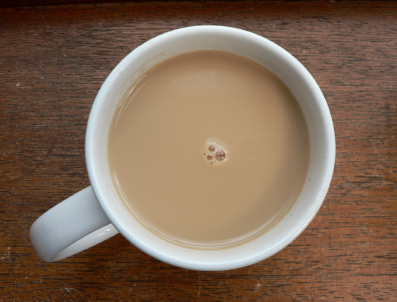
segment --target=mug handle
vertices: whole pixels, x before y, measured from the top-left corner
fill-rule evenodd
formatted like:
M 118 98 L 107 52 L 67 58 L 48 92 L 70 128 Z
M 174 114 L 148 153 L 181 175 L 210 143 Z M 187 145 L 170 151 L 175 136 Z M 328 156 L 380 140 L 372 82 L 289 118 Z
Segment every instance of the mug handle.
M 73 195 L 49 210 L 37 219 L 30 228 L 30 238 L 34 248 L 39 256 L 45 261 L 52 262 L 66 258 L 94 246 L 119 233 L 110 221 L 97 200 L 91 186 L 90 186 Z

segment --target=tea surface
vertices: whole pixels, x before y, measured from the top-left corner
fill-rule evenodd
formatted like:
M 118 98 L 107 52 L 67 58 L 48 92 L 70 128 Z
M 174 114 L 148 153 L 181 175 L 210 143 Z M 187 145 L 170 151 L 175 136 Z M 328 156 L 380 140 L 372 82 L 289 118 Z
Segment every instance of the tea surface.
M 219 51 L 202 51 L 182 55 L 166 60 L 150 70 L 132 87 L 120 104 L 113 118 L 108 140 L 108 160 L 114 183 L 123 201 L 134 216 L 153 232 L 171 241 L 190 246 L 201 247 L 219 247 L 242 243 L 269 229 L 282 218 L 297 198 L 306 179 L 310 155 L 310 146 L 307 127 L 300 107 L 288 88 L 272 73 L 260 65 L 243 57 Z

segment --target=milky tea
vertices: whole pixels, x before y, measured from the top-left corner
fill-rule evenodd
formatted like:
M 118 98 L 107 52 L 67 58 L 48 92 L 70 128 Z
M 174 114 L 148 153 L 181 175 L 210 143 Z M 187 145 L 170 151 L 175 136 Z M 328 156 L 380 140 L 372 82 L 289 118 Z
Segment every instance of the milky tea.
M 180 55 L 164 61 L 152 68 L 132 86 L 119 105 L 113 117 L 108 140 L 108 161 L 114 184 L 121 198 L 133 216 L 156 235 L 174 243 L 189 247 L 204 249 L 224 248 L 244 243 L 267 231 L 280 221 L 292 206 L 300 193 L 307 176 L 310 156 L 310 146 L 307 126 L 300 107 L 292 94 L 279 78 L 258 63 L 241 56 L 219 51 L 199 51 Z

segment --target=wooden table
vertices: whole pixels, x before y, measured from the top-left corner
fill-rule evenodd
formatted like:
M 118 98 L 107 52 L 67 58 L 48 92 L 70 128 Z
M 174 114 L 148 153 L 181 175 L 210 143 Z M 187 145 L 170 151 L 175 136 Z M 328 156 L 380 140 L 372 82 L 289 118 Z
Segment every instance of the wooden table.
M 223 301 L 352 301 L 397 300 L 397 35 L 397 2 L 348 2 L 340 3 L 324 1 L 294 2 L 189 2 L 95 4 L 9 8 L 0 8 L 0 300 L 9 301 Z M 303 63 L 317 81 L 327 100 L 333 117 L 336 134 L 337 153 L 334 177 L 326 199 L 317 216 L 305 231 L 293 243 L 271 258 L 249 267 L 223 272 L 199 272 L 177 268 L 158 261 L 138 250 L 120 235 L 75 256 L 56 263 L 45 263 L 34 252 L 28 236 L 30 225 L 44 212 L 75 192 L 89 185 L 84 156 L 84 138 L 90 108 L 101 84 L 119 61 L 140 44 L 160 34 L 176 28 L 201 24 L 216 24 L 242 28 L 266 37 L 283 47 Z

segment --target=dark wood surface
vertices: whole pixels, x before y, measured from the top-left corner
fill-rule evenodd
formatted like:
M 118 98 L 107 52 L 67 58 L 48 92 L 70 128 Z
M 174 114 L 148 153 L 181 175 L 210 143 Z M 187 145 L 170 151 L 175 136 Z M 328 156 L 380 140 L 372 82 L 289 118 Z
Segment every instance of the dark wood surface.
M 184 2 L 97 4 L 11 8 L 0 8 L 0 301 L 7 301 L 322 301 L 354 301 L 397 300 L 397 63 L 397 2 L 356 2 L 300 1 L 294 2 Z M 34 252 L 28 237 L 29 226 L 45 211 L 77 191 L 89 185 L 84 156 L 84 142 L 87 119 L 95 96 L 103 81 L 120 60 L 140 44 L 160 34 L 176 28 L 199 24 L 216 24 L 237 27 L 262 35 L 280 45 L 302 62 L 315 78 L 327 99 L 333 117 L 336 134 L 337 153 L 334 177 L 327 197 L 317 216 L 301 236 L 283 250 L 269 259 L 245 268 L 223 272 L 199 272 L 177 268 L 158 261 L 141 252 L 119 235 L 74 257 L 55 263 L 44 263 Z

